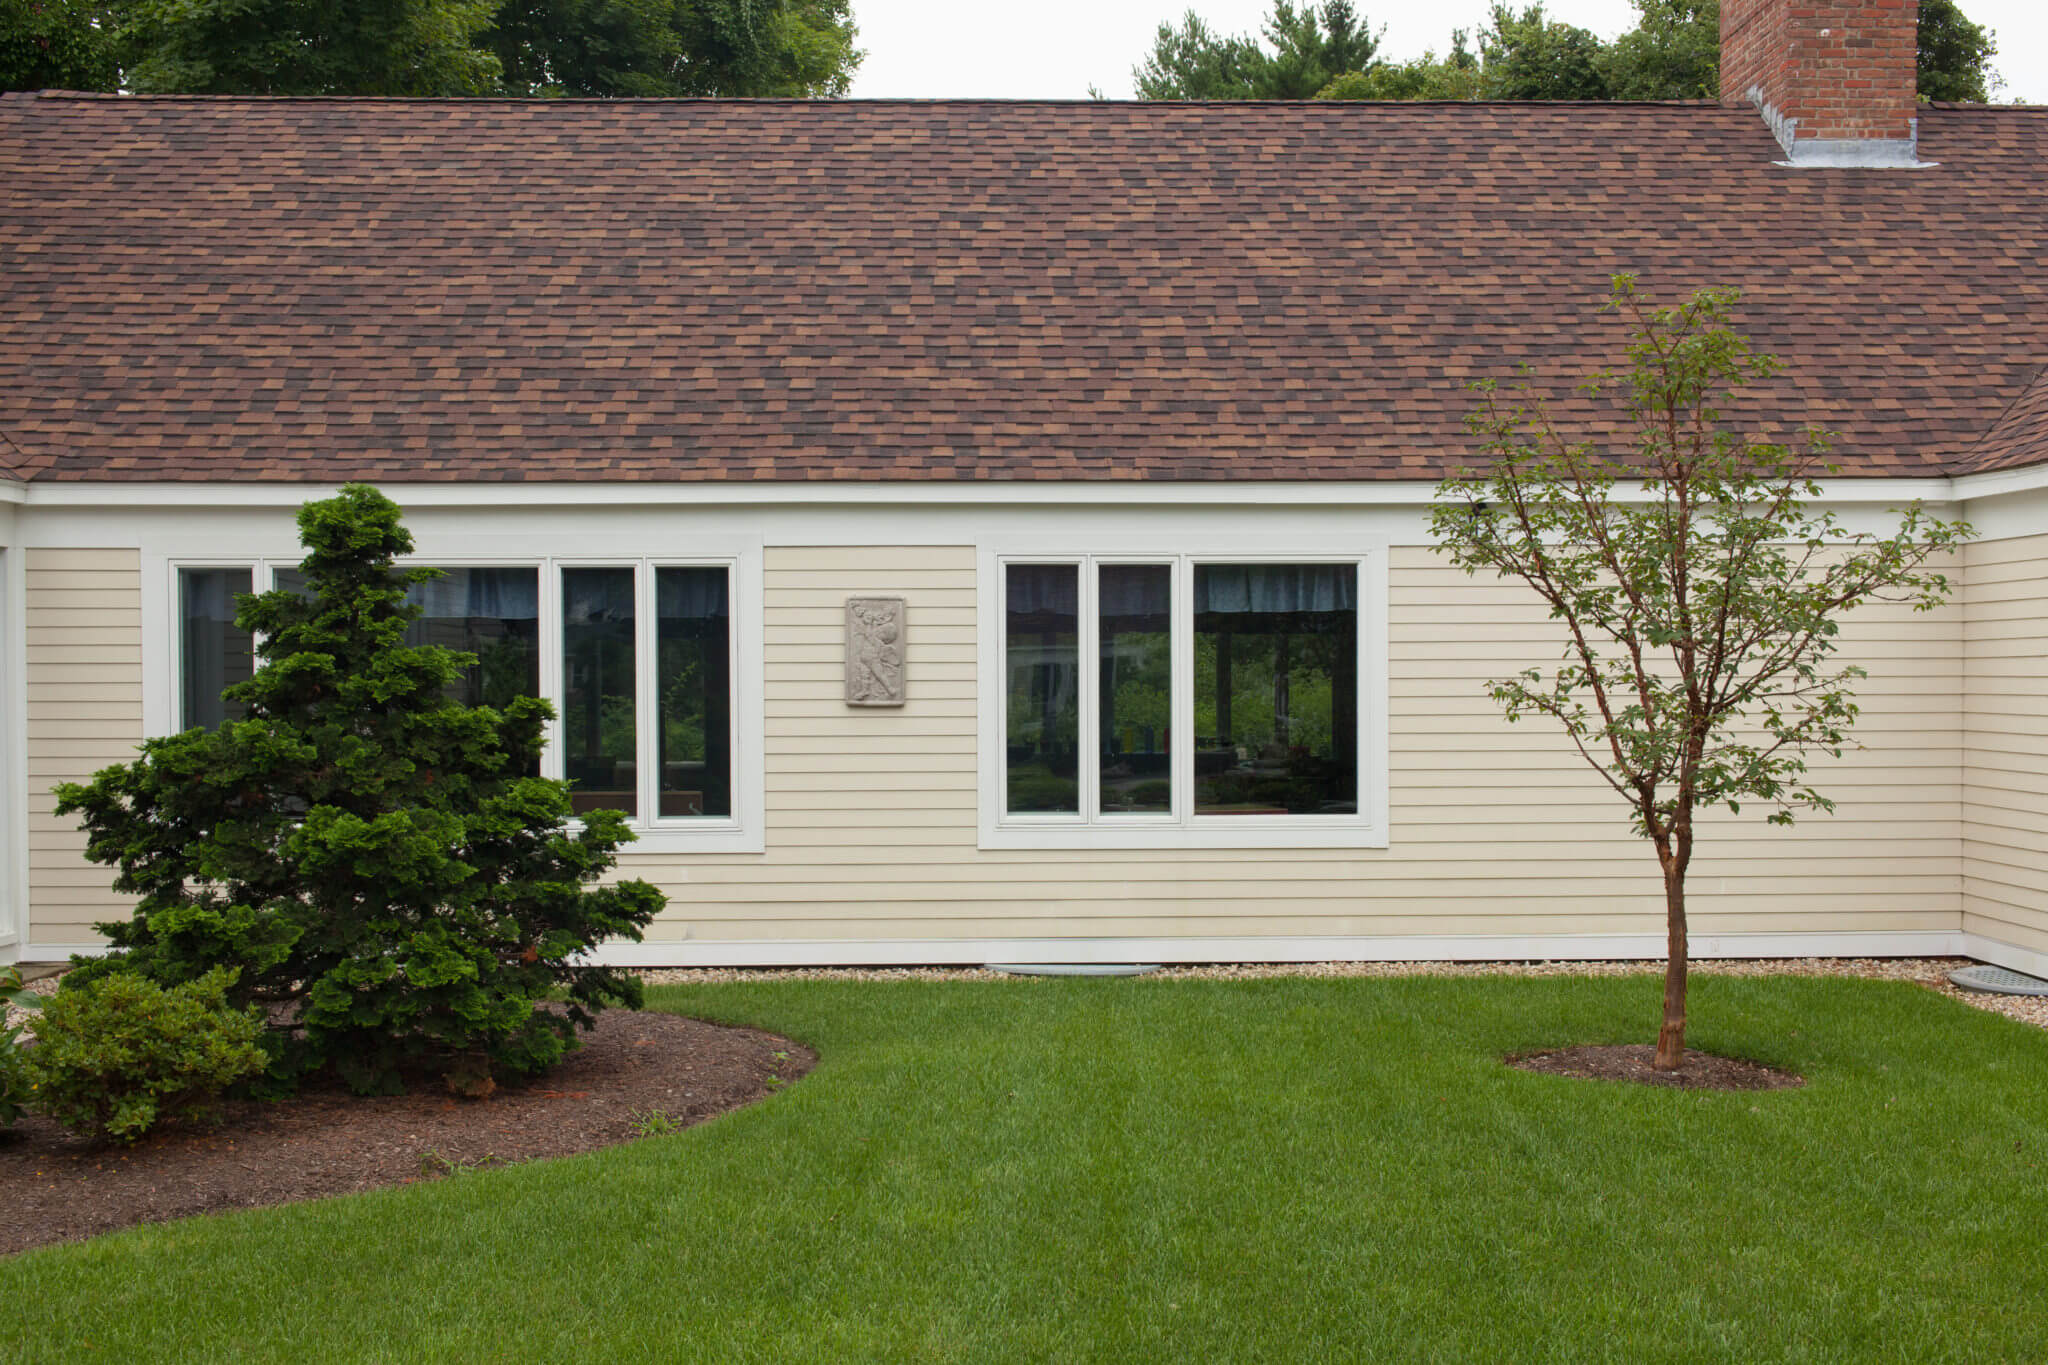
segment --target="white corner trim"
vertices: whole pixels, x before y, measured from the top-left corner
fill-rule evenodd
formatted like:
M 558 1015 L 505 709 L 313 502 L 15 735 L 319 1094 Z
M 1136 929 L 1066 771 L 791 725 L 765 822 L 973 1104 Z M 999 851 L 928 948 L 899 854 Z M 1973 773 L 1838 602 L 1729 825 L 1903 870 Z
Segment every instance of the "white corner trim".
M 1662 960 L 1666 938 L 1660 933 L 1523 936 L 1110 937 L 743 941 L 666 940 L 606 943 L 591 956 L 595 962 L 624 967 L 729 967 L 980 965 L 990 963 L 1192 963 L 1364 961 L 1573 961 Z M 1697 960 L 1758 958 L 1942 956 L 1965 955 L 1964 934 L 1932 930 L 1855 933 L 1760 933 L 1693 936 L 1691 956 Z
M 1959 954 L 2048 980 L 2048 953 L 2014 945 L 1973 932 L 1966 931 L 1961 934 L 1962 943 Z
M 9 943 L 17 943 L 27 934 L 30 917 L 30 890 L 28 846 L 29 806 L 28 749 L 26 558 L 18 543 L 0 548 L 0 931 Z

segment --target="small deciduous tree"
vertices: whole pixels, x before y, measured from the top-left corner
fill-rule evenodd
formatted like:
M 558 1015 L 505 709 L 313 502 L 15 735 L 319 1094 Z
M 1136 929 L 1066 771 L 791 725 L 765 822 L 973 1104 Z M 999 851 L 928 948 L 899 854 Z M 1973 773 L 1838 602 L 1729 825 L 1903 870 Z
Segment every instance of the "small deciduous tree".
M 1653 1065 L 1676 1069 L 1684 1052 L 1688 952 L 1685 890 L 1702 812 L 1756 802 L 1780 825 L 1802 811 L 1834 809 L 1812 783 L 1807 758 L 1842 753 L 1857 712 L 1852 686 L 1864 671 L 1835 657 L 1843 614 L 1868 601 L 1904 602 L 1925 611 L 1947 600 L 1947 578 L 1923 566 L 1970 535 L 1969 527 L 1908 507 L 1889 536 L 1850 531 L 1807 500 L 1819 495 L 1826 437 L 1810 430 L 1797 446 L 1751 440 L 1728 428 L 1722 405 L 1736 388 L 1778 371 L 1776 359 L 1753 351 L 1728 325 L 1735 289 L 1705 289 L 1678 306 L 1651 308 L 1628 275 L 1616 276 L 1610 303 L 1630 329 L 1628 374 L 1595 376 L 1584 388 L 1595 393 L 1617 386 L 1628 424 L 1603 440 L 1569 440 L 1529 382 L 1510 396 L 1484 380 L 1469 425 L 1493 460 L 1483 477 L 1450 479 L 1440 487 L 1431 525 L 1441 552 L 1469 575 L 1485 571 L 1529 584 L 1565 634 L 1561 662 L 1486 684 L 1509 721 L 1542 714 L 1559 723 L 1578 752 L 1629 806 L 1635 830 L 1653 845 L 1662 871 L 1669 938 L 1664 1007 Z
M 233 968 L 232 1004 L 268 1007 L 273 1070 L 283 1076 L 330 1064 L 358 1090 L 393 1089 L 406 1063 L 452 1062 L 451 1085 L 481 1088 L 491 1072 L 529 1075 L 555 1063 L 606 1004 L 638 1004 L 639 980 L 578 959 L 609 936 L 636 940 L 665 899 L 641 880 L 593 885 L 632 836 L 619 811 L 591 810 L 572 833 L 567 783 L 533 776 L 550 708 L 527 696 L 498 709 L 460 704 L 447 693 L 475 655 L 403 642 L 418 612 L 406 591 L 440 571 L 393 568 L 413 544 L 394 504 L 372 487 L 352 485 L 299 511 L 307 595 L 281 590 L 242 598 L 236 623 L 259 636 L 260 669 L 225 694 L 245 707 L 248 718 L 146 741 L 137 760 L 56 789 L 58 812 L 82 814 L 91 859 L 117 867 L 116 888 L 140 896 L 131 918 L 99 925 L 114 951 L 68 976 L 66 984 L 131 971 L 170 987 Z

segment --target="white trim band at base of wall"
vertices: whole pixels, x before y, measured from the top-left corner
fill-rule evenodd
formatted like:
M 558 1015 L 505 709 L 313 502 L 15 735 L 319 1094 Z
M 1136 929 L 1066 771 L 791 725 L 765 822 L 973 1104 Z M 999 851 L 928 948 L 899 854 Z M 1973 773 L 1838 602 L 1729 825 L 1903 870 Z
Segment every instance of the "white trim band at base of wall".
M 979 966 L 990 963 L 1134 963 L 1382 961 L 1597 961 L 1662 959 L 1664 936 L 1646 933 L 1629 935 L 1489 936 L 1362 936 L 1300 937 L 957 939 L 849 941 L 665 941 L 606 944 L 592 956 L 597 963 L 636 968 L 683 967 Z M 1692 937 L 1693 960 L 1797 958 L 1968 957 L 2048 979 L 2048 954 L 1959 930 L 1886 932 L 1702 934 Z M 103 944 L 31 944 L 12 955 L 22 962 L 47 963 L 100 954 Z
M 1376 961 L 1584 961 L 1662 959 L 1666 940 L 1661 933 L 1607 935 L 1503 936 L 1389 936 L 931 939 L 838 941 L 727 941 L 677 940 L 606 944 L 593 957 L 608 965 L 639 967 L 763 967 L 981 965 L 991 963 L 1158 963 Z M 1953 931 L 1900 931 L 1896 932 L 1695 934 L 1690 943 L 1694 959 L 1741 958 L 1978 956 L 2005 966 L 2009 963 L 1966 946 L 1966 939 L 1991 948 L 1993 942 Z

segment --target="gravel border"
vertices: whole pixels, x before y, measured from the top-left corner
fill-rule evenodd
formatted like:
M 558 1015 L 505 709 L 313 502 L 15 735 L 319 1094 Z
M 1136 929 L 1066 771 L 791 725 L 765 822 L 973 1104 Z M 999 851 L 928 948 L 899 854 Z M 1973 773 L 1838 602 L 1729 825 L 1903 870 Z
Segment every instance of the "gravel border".
M 1694 962 L 1690 968 L 1695 975 L 1762 976 L 1838 976 L 1914 982 L 1967 1005 L 2048 1030 L 2048 997 L 2009 996 L 1962 990 L 1948 983 L 1947 973 L 1975 960 L 1961 957 L 1937 958 L 1866 958 L 1722 959 Z M 1662 972 L 1662 959 L 1610 961 L 1475 962 L 1334 962 L 1169 966 L 1149 975 L 1155 978 L 1227 980 L 1289 977 L 1520 976 L 1614 976 Z M 1048 979 L 976 968 L 727 968 L 650 969 L 638 973 L 648 985 L 806 980 L 1031 982 Z
M 1962 990 L 1948 983 L 1947 973 L 1975 961 L 1966 957 L 1939 958 L 1876 958 L 1722 959 L 1693 962 L 1691 969 L 1697 975 L 1764 976 L 1837 976 L 1910 981 L 1971 1006 L 2048 1030 L 2048 997 L 2009 996 Z M 1619 976 L 1663 971 L 1662 960 L 1466 962 L 1334 962 L 1166 966 L 1149 976 L 1170 979 L 1257 979 L 1283 977 L 1520 976 Z M 977 968 L 886 967 L 882 968 L 725 968 L 647 969 L 638 974 L 649 985 L 805 980 L 1030 982 L 1049 979 Z M 28 988 L 40 994 L 54 993 L 57 978 L 51 976 L 29 983 Z M 7 1008 L 8 1022 L 26 1022 L 32 1034 L 33 1016 Z

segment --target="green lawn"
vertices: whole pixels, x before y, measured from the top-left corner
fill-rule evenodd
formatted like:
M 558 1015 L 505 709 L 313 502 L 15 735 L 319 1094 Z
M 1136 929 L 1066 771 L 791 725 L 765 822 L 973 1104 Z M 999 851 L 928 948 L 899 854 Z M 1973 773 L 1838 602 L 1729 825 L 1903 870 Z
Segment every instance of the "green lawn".
M 571 1160 L 462 1175 L 432 1185 L 147 1228 L 0 1261 L 0 1359 L 1049 1361 L 1648 1360 L 2042 1360 L 2048 1349 L 2048 1035 L 1905 985 L 1826 979 L 1697 979 L 1693 1042 L 1804 1072 L 1804 1090 L 1706 1096 L 1525 1074 L 1498 1065 L 1499 1053 L 1561 1042 L 1648 1041 L 1659 994 L 1654 979 L 1426 979 L 1227 982 L 765 983 L 655 991 L 658 1006 L 777 1030 L 818 1047 L 819 1069 L 761 1105 L 695 1130 Z

